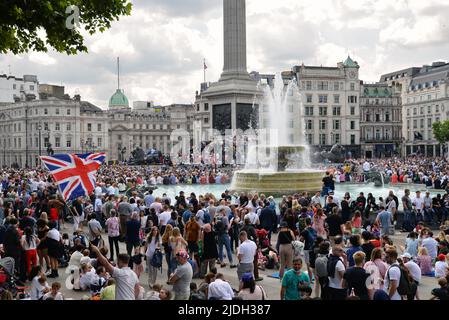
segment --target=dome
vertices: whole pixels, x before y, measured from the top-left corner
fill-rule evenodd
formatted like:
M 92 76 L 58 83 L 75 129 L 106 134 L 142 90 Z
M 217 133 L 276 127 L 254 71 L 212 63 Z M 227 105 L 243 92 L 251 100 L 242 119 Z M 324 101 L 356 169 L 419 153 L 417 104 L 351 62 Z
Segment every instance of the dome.
M 122 91 L 123 90 L 117 89 L 115 93 L 112 96 L 109 101 L 109 108 L 116 108 L 114 109 L 121 108 L 129 108 L 129 103 L 127 98 Z
M 359 66 L 357 62 L 352 60 L 350 56 L 348 56 L 348 57 L 344 63 L 343 63 L 345 67 L 352 67 L 359 68 Z

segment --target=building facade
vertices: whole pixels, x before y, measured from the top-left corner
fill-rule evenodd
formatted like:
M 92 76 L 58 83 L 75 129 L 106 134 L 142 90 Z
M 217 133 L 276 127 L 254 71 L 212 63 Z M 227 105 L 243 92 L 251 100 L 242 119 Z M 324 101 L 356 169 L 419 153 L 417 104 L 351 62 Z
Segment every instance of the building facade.
M 360 108 L 360 140 L 362 151 L 362 156 L 368 159 L 390 157 L 401 154 L 402 134 L 402 112 L 401 95 L 396 86 L 390 86 L 387 84 L 364 84 L 361 85 Z
M 179 130 L 191 134 L 193 118 L 193 105 L 174 104 L 169 106 L 132 109 L 126 104 L 122 103 L 123 109 L 119 107 L 116 100 L 110 100 L 114 107 L 110 110 L 104 110 L 86 101 L 82 101 L 79 94 L 72 99 L 63 94 L 67 99 L 61 99 L 45 95 L 39 100 L 26 100 L 13 103 L 4 103 L 0 105 L 0 166 L 35 167 L 40 165 L 39 155 L 46 155 L 49 147 L 56 153 L 73 153 L 106 152 L 108 161 L 129 159 L 131 152 L 137 147 L 147 150 L 153 148 L 164 153 L 169 153 L 173 144 L 171 135 L 173 130 Z M 128 101 L 122 91 L 123 97 L 119 97 L 119 101 Z M 113 97 L 117 98 L 117 91 Z
M 25 75 L 21 78 L 9 75 L 4 74 L 0 76 L 0 103 L 12 103 L 18 101 L 25 100 L 27 95 L 29 99 L 39 99 L 38 90 L 39 83 L 36 75 Z
M 349 57 L 344 62 L 338 63 L 336 67 L 327 67 L 305 66 L 304 64 L 300 66 L 295 66 L 292 70 L 298 84 L 302 97 L 306 130 L 306 139 L 309 145 L 317 150 L 330 149 L 333 145 L 338 144 L 343 145 L 346 149 L 354 157 L 359 157 L 361 154 L 360 135 L 360 94 L 359 65 Z

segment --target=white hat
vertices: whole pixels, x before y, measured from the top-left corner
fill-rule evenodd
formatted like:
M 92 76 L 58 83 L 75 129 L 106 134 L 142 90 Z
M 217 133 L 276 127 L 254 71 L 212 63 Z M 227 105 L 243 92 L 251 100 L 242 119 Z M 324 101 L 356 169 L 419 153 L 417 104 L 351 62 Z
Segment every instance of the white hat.
M 402 258 L 412 259 L 412 258 L 411 254 L 407 252 L 408 253 L 404 253 L 401 257 Z

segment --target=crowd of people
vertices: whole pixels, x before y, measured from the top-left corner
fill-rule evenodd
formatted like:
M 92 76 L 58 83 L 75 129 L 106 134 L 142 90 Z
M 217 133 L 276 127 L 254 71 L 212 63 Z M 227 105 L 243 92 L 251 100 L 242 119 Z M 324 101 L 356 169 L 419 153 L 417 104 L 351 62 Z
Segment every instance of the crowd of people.
M 243 299 L 254 300 L 275 299 L 267 295 L 259 270 L 272 270 L 279 273 L 279 299 L 292 300 L 319 298 L 324 300 L 359 299 L 387 300 L 420 299 L 419 288 L 422 277 L 434 276 L 437 287 L 431 292 L 433 299 L 448 299 L 449 203 L 447 195 L 434 197 L 417 193 L 412 197 L 408 189 L 398 196 L 392 192 L 377 201 L 370 193 L 366 197 L 362 192 L 354 198 L 348 193 L 340 200 L 334 193 L 336 181 L 331 171 L 323 178 L 323 190 L 314 194 L 303 193 L 284 196 L 277 204 L 272 196 L 255 193 L 243 193 L 234 197 L 228 190 L 219 197 L 209 194 L 199 195 L 180 192 L 175 198 L 154 196 L 151 189 L 142 196 L 134 190 L 127 197 L 117 182 L 128 183 L 128 188 L 142 185 L 158 171 L 167 176 L 171 173 L 184 174 L 181 170 L 203 174 L 219 174 L 213 169 L 154 169 L 105 166 L 98 174 L 98 186 L 90 197 L 81 197 L 69 202 L 62 200 L 46 171 L 7 170 L 3 172 L 2 193 L 0 204 L 0 241 L 2 257 L 14 259 L 16 281 L 29 285 L 30 299 L 65 299 L 61 291 L 62 271 L 69 276 L 70 290 L 82 291 L 88 299 L 119 300 L 151 299 L 162 300 L 214 299 L 219 300 Z M 400 205 L 404 211 L 401 224 L 407 238 L 394 241 L 392 235 L 400 219 Z M 234 287 L 220 269 L 234 269 L 239 285 Z M 3 290 L 2 297 L 8 297 L 8 290 Z M 54 279 L 50 286 L 47 279 Z

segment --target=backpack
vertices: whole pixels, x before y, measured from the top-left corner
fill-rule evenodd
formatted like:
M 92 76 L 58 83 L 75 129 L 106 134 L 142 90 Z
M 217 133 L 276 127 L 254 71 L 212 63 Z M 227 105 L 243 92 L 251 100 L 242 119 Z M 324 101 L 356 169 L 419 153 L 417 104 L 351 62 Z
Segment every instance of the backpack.
M 204 214 L 203 217 L 203 223 L 206 224 L 210 223 L 211 221 L 211 217 L 209 213 L 209 210 L 203 209 Z
M 317 238 L 317 232 L 314 228 L 310 227 L 308 228 L 307 229 L 313 240 L 315 242 Z
M 161 274 L 162 272 L 162 259 L 163 261 L 162 253 L 160 250 L 156 250 L 154 253 L 152 258 L 151 259 L 150 263 L 153 267 L 161 270 Z
M 215 231 L 216 231 L 218 235 L 222 235 L 226 233 L 224 221 L 223 223 L 222 219 L 218 219 L 215 224 Z
M 410 281 L 408 275 L 407 271 L 398 265 L 393 265 L 388 269 L 387 274 L 387 276 L 390 283 L 390 276 L 389 272 L 391 268 L 396 267 L 400 269 L 400 277 L 399 284 L 397 288 L 398 293 L 402 296 L 410 296 L 415 294 L 416 292 L 416 285 L 414 282 Z
M 328 263 L 328 257 L 325 255 L 321 255 L 317 257 L 315 261 L 315 268 L 317 276 L 321 278 L 322 277 L 328 277 L 328 271 L 327 267 Z

